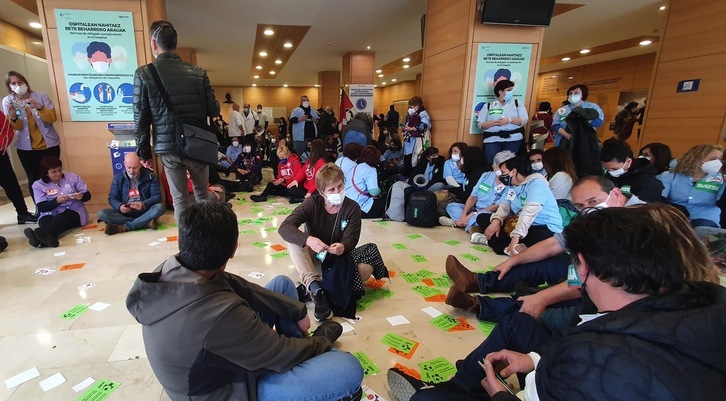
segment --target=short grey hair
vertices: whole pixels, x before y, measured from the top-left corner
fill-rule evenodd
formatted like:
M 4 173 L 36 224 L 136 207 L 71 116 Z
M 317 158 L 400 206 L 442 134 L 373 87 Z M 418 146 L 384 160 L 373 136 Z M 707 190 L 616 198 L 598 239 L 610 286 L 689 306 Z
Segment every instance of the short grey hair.
M 505 151 L 498 152 L 495 156 L 493 161 L 493 165 L 497 166 L 497 167 L 508 160 L 513 158 L 517 156 L 513 153 L 514 152 L 507 150 L 503 150 Z

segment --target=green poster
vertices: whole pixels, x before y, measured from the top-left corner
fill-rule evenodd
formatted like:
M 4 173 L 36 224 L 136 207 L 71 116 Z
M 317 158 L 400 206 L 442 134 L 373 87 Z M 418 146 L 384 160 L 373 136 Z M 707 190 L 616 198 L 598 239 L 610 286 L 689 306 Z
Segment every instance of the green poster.
M 131 12 L 119 11 L 96 11 L 61 9 L 55 9 L 58 36 L 68 99 L 72 121 L 133 121 L 133 77 L 138 65 L 134 26 Z
M 470 134 L 482 134 L 482 130 L 477 126 L 477 121 L 484 121 L 487 111 L 487 104 L 496 100 L 493 91 L 494 85 L 501 80 L 506 79 L 514 82 L 513 97 L 521 106 L 526 104 L 527 92 L 532 44 L 494 43 L 477 43 L 477 60 L 474 91 L 472 102 L 472 114 Z

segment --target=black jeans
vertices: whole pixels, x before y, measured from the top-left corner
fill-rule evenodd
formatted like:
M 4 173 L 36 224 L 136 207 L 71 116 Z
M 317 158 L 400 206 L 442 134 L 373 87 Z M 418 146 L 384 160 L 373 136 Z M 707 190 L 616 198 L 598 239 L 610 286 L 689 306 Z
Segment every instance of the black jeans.
M 520 239 L 519 243 L 523 244 L 529 247 L 545 239 L 552 237 L 555 234 L 547 228 L 547 226 L 534 225 L 529 228 L 527 236 Z M 496 254 L 504 255 L 504 251 L 509 245 L 511 241 L 511 237 L 504 233 L 503 226 L 498 236 L 492 236 L 492 238 L 488 240 L 488 244 Z M 483 233 L 489 226 L 491 224 L 490 219 L 491 215 L 487 214 L 479 214 L 477 218 L 477 223 Z
M 287 188 L 284 182 L 279 185 L 275 185 L 269 182 L 266 187 L 261 194 L 263 196 L 268 196 L 272 195 L 286 197 L 299 198 L 303 198 L 307 192 L 304 188 L 300 187 L 295 187 Z
M 33 150 L 27 151 L 18 149 L 17 153 L 21 163 L 28 178 L 28 186 L 31 197 L 35 203 L 32 186 L 34 182 L 40 179 L 39 165 L 42 158 L 46 156 L 54 156 L 60 158 L 60 146 L 55 146 L 40 150 Z
M 67 210 L 55 216 L 43 216 L 38 221 L 39 228 L 49 233 L 52 237 L 57 239 L 64 232 L 77 227 L 81 227 L 80 216 L 77 212 L 71 210 Z
M 381 218 L 385 209 L 385 198 L 378 198 L 374 199 L 373 203 L 369 211 L 365 212 L 361 211 L 361 218 Z
M 24 198 L 15 173 L 12 167 L 9 156 L 6 151 L 5 153 L 0 153 L 0 187 L 2 187 L 13 204 L 18 215 L 29 212 L 25 203 Z

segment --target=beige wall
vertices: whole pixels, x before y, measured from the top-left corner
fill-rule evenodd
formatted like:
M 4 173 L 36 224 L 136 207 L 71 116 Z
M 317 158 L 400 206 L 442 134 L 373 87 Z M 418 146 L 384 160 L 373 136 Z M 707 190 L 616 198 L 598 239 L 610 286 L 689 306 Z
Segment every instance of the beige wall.
M 15 26 L 4 21 L 0 20 L 0 45 L 25 53 L 31 54 L 38 57 L 45 58 L 45 53 L 43 44 L 35 44 L 32 42 L 42 41 L 42 37 L 33 35 Z
M 415 79 L 410 81 L 405 81 L 392 85 L 387 85 L 384 87 L 379 86 L 374 89 L 374 110 L 376 114 L 386 114 L 391 104 L 398 101 L 407 101 L 412 97 L 418 94 L 416 90 L 416 83 Z

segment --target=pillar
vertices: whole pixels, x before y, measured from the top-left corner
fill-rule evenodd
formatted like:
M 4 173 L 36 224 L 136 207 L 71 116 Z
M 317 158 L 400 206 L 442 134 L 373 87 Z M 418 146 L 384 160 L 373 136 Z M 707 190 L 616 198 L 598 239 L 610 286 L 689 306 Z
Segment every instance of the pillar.
M 318 82 L 319 86 L 318 91 L 319 106 L 322 107 L 331 106 L 336 113 L 336 117 L 340 106 L 340 95 L 341 75 L 340 71 L 321 71 L 318 75 Z
M 425 34 L 423 71 L 421 82 L 421 95 L 432 120 L 432 144 L 440 148 L 448 148 L 451 143 L 459 141 L 482 147 L 482 135 L 469 135 L 473 107 L 472 103 L 477 61 L 478 43 L 515 43 L 532 44 L 532 51 L 527 83 L 525 104 L 530 115 L 535 111 L 536 87 L 536 80 L 541 52 L 541 45 L 544 35 L 544 28 L 536 27 L 493 25 L 480 24 L 481 14 L 477 9 L 478 0 L 465 0 L 452 2 L 448 0 L 428 0 Z
M 344 55 L 343 60 L 342 80 L 344 85 L 353 84 L 373 84 L 374 70 L 374 57 L 375 53 L 370 51 L 352 51 Z

